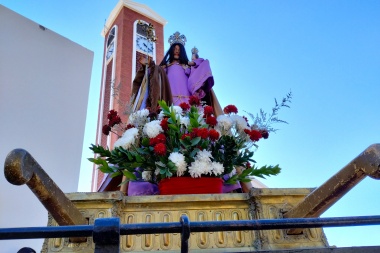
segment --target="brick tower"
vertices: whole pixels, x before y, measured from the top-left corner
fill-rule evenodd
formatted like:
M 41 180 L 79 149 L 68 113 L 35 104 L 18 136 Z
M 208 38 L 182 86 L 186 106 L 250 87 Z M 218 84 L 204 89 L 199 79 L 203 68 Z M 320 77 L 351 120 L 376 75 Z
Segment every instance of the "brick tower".
M 117 139 L 116 135 L 111 134 L 107 136 L 101 133 L 103 125 L 107 124 L 107 114 L 112 109 L 118 111 L 123 122 L 127 121 L 126 117 L 123 113 L 126 105 L 131 98 L 132 82 L 140 65 L 137 60 L 143 55 L 152 57 L 154 60 L 163 58 L 164 54 L 163 27 L 168 22 L 160 16 L 146 5 L 141 4 L 128 0 L 120 0 L 112 11 L 101 34 L 105 39 L 104 47 L 103 66 L 102 81 L 101 85 L 96 143 L 112 149 L 114 143 Z M 116 190 L 118 185 L 121 181 L 121 177 L 112 179 L 95 168 L 94 167 L 92 185 L 92 191 Z M 156 42 L 147 41 L 145 29 L 149 24 L 153 25 L 155 29 Z

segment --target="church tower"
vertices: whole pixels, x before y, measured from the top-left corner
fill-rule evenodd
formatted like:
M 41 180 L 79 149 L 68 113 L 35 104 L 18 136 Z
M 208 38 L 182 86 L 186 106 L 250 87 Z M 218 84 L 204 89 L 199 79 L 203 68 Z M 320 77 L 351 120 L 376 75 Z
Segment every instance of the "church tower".
M 107 19 L 102 35 L 105 39 L 104 48 L 102 80 L 101 84 L 99 108 L 97 128 L 96 143 L 112 149 L 114 143 L 117 139 L 117 136 L 113 134 L 107 136 L 102 133 L 103 125 L 108 123 L 107 118 L 108 112 L 113 109 L 118 112 L 121 118 L 122 122 L 127 122 L 127 117 L 123 113 L 132 95 L 132 82 L 137 71 L 141 66 L 138 60 L 142 55 L 161 60 L 164 55 L 164 34 L 163 29 L 167 21 L 147 6 L 128 0 L 120 0 Z M 92 185 L 92 191 L 116 190 L 117 185 L 121 182 L 121 179 L 111 179 L 94 167 Z M 147 39 L 146 30 L 149 24 L 153 25 L 155 33 L 156 41 L 152 42 Z

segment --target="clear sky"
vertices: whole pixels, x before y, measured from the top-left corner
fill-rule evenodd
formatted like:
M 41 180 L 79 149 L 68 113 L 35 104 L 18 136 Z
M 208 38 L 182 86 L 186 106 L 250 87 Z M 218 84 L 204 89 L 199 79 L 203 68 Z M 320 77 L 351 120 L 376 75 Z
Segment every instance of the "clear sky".
M 292 90 L 293 96 L 291 108 L 280 110 L 279 117 L 290 123 L 277 125 L 278 131 L 267 139 L 260 141 L 255 156 L 258 165 L 279 164 L 283 169 L 280 175 L 261 181 L 268 186 L 278 188 L 318 187 L 341 169 L 369 146 L 380 141 L 380 0 L 360 0 L 259 1 L 235 1 L 213 0 L 171 1 L 141 0 L 166 19 L 168 23 L 165 27 L 165 39 L 178 30 L 187 36 L 187 53 L 194 46 L 198 47 L 200 56 L 210 60 L 215 82 L 215 91 L 222 106 L 234 103 L 241 112 L 246 111 L 256 114 L 261 108 L 270 113 L 275 98 L 280 99 Z M 68 0 L 62 1 L 40 0 L 0 0 L 1 4 L 93 51 L 95 55 L 91 85 L 79 191 L 89 191 L 92 165 L 85 159 L 92 156 L 88 148 L 95 140 L 98 104 L 100 87 L 104 40 L 100 35 L 105 21 L 119 0 L 98 0 L 86 1 Z M 322 216 L 327 217 L 369 215 L 380 215 L 380 205 L 378 199 L 380 181 L 366 178 Z M 380 226 L 337 228 L 324 229 L 330 245 L 345 246 L 379 245 Z

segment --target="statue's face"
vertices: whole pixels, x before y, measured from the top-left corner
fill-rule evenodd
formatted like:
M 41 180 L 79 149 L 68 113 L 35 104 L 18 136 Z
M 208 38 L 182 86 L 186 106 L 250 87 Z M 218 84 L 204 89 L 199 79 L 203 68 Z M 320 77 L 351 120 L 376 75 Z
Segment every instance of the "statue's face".
M 173 51 L 174 55 L 174 59 L 179 59 L 180 53 L 180 49 L 179 45 L 176 45 L 174 49 L 174 53 Z

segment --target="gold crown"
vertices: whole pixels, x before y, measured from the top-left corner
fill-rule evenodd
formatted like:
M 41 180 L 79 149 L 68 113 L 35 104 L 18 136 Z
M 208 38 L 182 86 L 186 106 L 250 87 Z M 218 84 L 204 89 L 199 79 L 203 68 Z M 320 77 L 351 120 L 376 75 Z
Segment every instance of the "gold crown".
M 186 42 L 187 41 L 186 36 L 182 34 L 182 36 L 178 31 L 176 32 L 172 35 L 169 37 L 168 42 L 169 42 L 171 46 L 172 45 L 175 43 L 179 43 L 183 45 L 184 47 Z

